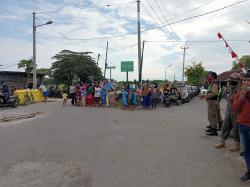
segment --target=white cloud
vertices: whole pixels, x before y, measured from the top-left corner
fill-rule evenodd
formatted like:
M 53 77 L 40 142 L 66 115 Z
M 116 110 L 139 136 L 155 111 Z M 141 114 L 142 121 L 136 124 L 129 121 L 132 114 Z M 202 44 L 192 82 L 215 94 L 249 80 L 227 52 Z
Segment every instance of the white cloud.
M 98 53 L 105 54 L 106 40 L 86 40 L 72 41 L 56 39 L 57 38 L 90 38 L 110 36 L 120 34 L 124 34 L 137 30 L 136 15 L 136 3 L 120 3 L 114 0 L 107 1 L 93 0 L 91 8 L 87 8 L 84 0 L 66 0 L 60 4 L 54 4 L 50 1 L 37 0 L 31 4 L 28 8 L 20 5 L 16 5 L 18 15 L 22 15 L 21 12 L 23 9 L 25 15 L 32 12 L 33 9 L 39 11 L 47 11 L 58 10 L 50 14 L 38 14 L 41 22 L 51 19 L 54 21 L 53 25 L 47 26 L 42 28 L 38 28 L 37 53 L 37 62 L 39 66 L 49 67 L 53 60 L 50 58 L 55 54 L 64 49 L 68 49 L 78 51 L 94 51 L 93 57 L 96 57 Z M 177 24 L 173 25 L 169 30 L 174 30 L 182 40 L 218 40 L 216 35 L 219 30 L 227 39 L 249 39 L 250 27 L 244 20 L 249 19 L 248 12 L 249 3 L 244 3 L 223 11 Z M 145 48 L 143 74 L 143 79 L 163 79 L 164 75 L 165 67 L 171 64 L 175 65 L 167 70 L 167 78 L 172 80 L 175 74 L 177 79 L 181 79 L 182 73 L 182 43 L 150 43 L 146 42 Z M 202 61 L 205 67 L 209 70 L 213 70 L 220 73 L 231 68 L 231 59 L 222 41 L 221 43 L 190 43 L 187 52 L 186 65 Z M 167 3 L 163 0 L 158 0 L 168 19 L 173 18 L 171 22 L 183 18 L 213 10 L 228 5 L 236 0 L 195 1 L 171 0 Z M 18 39 L 1 38 L 1 50 L 0 54 L 3 61 L 10 62 L 17 59 L 32 56 L 32 44 L 22 39 Z M 108 59 L 111 65 L 117 65 L 117 69 L 113 71 L 113 78 L 120 80 L 125 80 L 125 74 L 120 72 L 120 61 L 125 60 L 134 60 L 136 68 L 137 66 L 137 45 L 128 49 L 113 54 L 109 54 Z M 130 36 L 109 39 L 110 51 L 118 50 L 137 43 L 137 38 L 135 34 Z M 152 30 L 142 34 L 142 40 L 157 41 L 165 40 L 169 38 L 162 30 Z M 239 55 L 247 54 L 250 46 L 249 43 L 241 43 L 229 42 Z M 160 22 L 155 23 L 142 7 L 141 14 L 142 20 L 148 23 L 141 27 L 148 27 L 148 25 L 159 24 Z M 207 6 L 202 7 L 189 13 L 183 14 L 187 11 L 206 3 L 208 2 Z M 137 78 L 137 67 L 134 72 L 129 75 L 131 80 Z M 149 0 L 157 11 L 159 15 L 161 15 L 153 0 Z M 104 55 L 100 60 L 100 66 L 104 68 Z M 155 15 L 145 1 L 143 3 L 152 14 Z M 26 29 L 32 39 L 32 33 L 29 25 Z M 116 5 L 104 8 L 103 5 L 116 3 Z M 8 19 L 19 19 L 19 17 L 9 15 Z M 9 11 L 12 11 L 11 6 Z

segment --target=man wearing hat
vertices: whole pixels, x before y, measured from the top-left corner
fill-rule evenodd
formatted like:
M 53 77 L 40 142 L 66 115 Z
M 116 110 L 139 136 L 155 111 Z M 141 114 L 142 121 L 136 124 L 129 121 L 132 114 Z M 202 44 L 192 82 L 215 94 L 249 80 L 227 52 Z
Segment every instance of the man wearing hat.
M 246 164 L 247 171 L 244 176 L 241 177 L 241 180 L 245 182 L 246 181 L 250 181 L 250 72 L 248 72 L 243 75 L 242 82 L 242 86 L 240 92 L 236 94 L 233 104 L 233 111 L 237 113 L 237 120 L 240 137 L 241 144 Z
M 206 131 L 208 132 L 207 135 L 210 136 L 217 136 L 218 134 L 217 132 L 218 124 L 222 124 L 222 120 L 220 112 L 220 107 L 221 89 L 220 84 L 218 80 L 217 79 L 217 74 L 214 72 L 210 71 L 207 78 L 209 85 L 208 89 L 204 97 L 207 101 L 208 109 L 208 118 L 210 125 L 208 130 Z
M 232 108 L 233 100 L 235 96 L 240 89 L 240 79 L 241 77 L 239 73 L 232 73 L 228 79 L 227 82 L 227 103 L 225 115 L 223 122 L 222 132 L 221 137 L 221 139 L 219 143 L 215 145 L 215 148 L 221 148 L 225 147 L 225 141 L 229 136 L 232 130 L 233 132 L 233 137 L 235 141 L 234 142 L 234 146 L 229 149 L 230 151 L 235 152 L 240 150 L 240 141 L 239 137 L 238 128 L 236 121 L 236 115 L 232 110 Z

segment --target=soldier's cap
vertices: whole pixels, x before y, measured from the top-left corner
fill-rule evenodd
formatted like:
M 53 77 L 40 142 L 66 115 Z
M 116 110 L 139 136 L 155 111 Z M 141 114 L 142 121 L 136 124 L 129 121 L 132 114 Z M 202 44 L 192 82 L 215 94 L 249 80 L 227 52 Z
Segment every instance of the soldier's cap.
M 248 72 L 244 74 L 243 77 L 248 79 L 249 77 L 250 79 L 250 72 Z

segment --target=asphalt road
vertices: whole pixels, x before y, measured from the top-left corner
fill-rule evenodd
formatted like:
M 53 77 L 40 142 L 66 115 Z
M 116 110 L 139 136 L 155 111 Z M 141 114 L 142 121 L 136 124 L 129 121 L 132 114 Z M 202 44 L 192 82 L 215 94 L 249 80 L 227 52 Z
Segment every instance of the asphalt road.
M 177 107 L 165 108 L 149 111 L 123 111 L 119 109 L 105 108 L 62 107 L 60 102 L 42 103 L 16 109 L 0 109 L 0 117 L 33 112 L 42 112 L 44 113 L 32 119 L 6 123 L 0 122 L 0 187 L 119 187 L 232 187 L 249 186 L 238 181 L 244 170 L 243 162 L 238 153 L 230 153 L 227 149 L 217 150 L 213 147 L 219 137 L 206 137 L 204 130 L 208 123 L 206 115 L 206 103 L 198 99 L 194 99 L 191 103 Z

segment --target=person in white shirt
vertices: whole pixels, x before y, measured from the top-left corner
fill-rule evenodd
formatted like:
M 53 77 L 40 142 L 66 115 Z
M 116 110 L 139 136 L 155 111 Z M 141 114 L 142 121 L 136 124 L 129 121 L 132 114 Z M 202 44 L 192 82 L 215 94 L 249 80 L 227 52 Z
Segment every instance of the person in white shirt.
M 96 83 L 95 88 L 95 96 L 94 94 L 95 101 L 95 105 L 93 106 L 100 105 L 101 91 L 101 89 L 98 83 L 97 85 Z
M 42 93 L 44 98 L 44 102 L 47 102 L 48 92 L 46 88 L 42 83 L 39 88 L 39 91 L 40 89 Z

